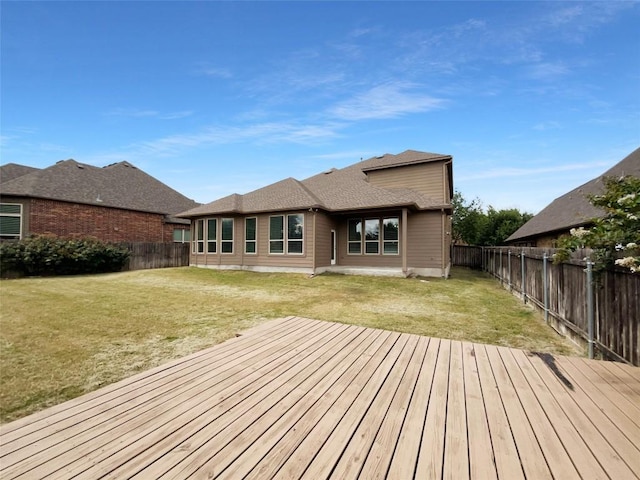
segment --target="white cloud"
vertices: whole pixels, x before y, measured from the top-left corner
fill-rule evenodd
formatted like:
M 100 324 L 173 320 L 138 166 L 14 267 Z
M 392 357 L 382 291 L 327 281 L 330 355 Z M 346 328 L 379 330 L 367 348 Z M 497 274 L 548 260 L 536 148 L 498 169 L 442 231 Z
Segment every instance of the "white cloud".
M 589 163 L 579 163 L 530 168 L 511 168 L 513 167 L 491 169 L 472 174 L 456 176 L 456 181 L 462 182 L 475 180 L 501 178 L 533 176 L 552 173 L 554 174 L 573 171 L 587 170 L 597 168 L 606 168 L 612 166 L 608 163 L 604 162 L 593 162 Z
M 193 114 L 193 111 L 187 110 L 173 112 L 163 113 L 156 110 L 132 108 L 116 108 L 107 112 L 106 115 L 111 116 L 118 116 L 136 118 L 143 118 L 147 117 L 152 118 L 156 118 L 164 120 L 170 120 L 184 118 Z
M 559 122 L 555 121 L 545 121 L 547 122 L 542 122 L 535 125 L 533 127 L 534 130 L 543 131 L 562 128 Z
M 227 68 L 215 66 L 212 65 L 207 62 L 201 62 L 196 66 L 195 73 L 197 74 L 206 76 L 216 78 L 228 79 L 233 77 L 232 72 Z
M 408 114 L 429 111 L 444 107 L 445 101 L 423 93 L 412 92 L 417 85 L 406 82 L 391 82 L 378 85 L 361 94 L 357 95 L 351 99 L 340 103 L 329 109 L 330 115 L 343 120 L 357 121 L 362 120 L 396 118 Z
M 559 77 L 564 76 L 570 73 L 570 69 L 562 62 L 551 63 L 551 62 L 532 64 L 527 69 L 527 74 L 532 78 L 538 80 L 554 80 Z

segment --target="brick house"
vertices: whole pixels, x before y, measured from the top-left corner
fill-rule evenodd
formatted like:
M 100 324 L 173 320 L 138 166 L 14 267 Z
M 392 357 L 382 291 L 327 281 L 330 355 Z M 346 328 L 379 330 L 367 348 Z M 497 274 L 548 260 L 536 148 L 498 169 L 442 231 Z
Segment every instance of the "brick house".
M 328 271 L 347 273 L 405 276 L 412 275 L 447 277 L 449 273 L 453 184 L 452 156 L 408 150 L 398 155 L 388 154 L 362 161 L 341 169 L 331 169 L 301 181 L 288 178 L 243 195 L 234 194 L 184 212 L 178 215 L 191 220 L 192 230 L 191 265 L 219 269 L 237 269 L 257 271 L 282 271 L 316 274 Z
M 0 167 L 0 240 L 22 239 L 35 234 L 51 234 L 61 237 L 94 237 L 104 241 L 117 242 L 189 242 L 190 222 L 174 217 L 174 214 L 199 205 L 126 161 L 100 168 L 80 163 L 73 160 L 64 160 L 42 170 L 15 164 L 7 164 Z

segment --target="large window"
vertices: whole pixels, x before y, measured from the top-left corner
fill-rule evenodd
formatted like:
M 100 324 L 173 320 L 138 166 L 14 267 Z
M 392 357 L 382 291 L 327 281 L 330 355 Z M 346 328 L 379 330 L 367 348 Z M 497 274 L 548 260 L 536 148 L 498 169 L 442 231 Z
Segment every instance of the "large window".
M 193 247 L 192 249 L 193 253 L 204 253 L 204 236 L 205 224 L 204 220 L 200 219 L 194 223 Z
M 367 255 L 399 255 L 399 217 L 388 217 L 386 218 L 350 219 L 348 222 L 348 241 L 347 250 L 348 254 L 358 255 L 363 253 Z
M 213 253 L 213 254 L 217 253 L 217 219 L 213 218 L 214 219 L 207 219 L 207 253 Z
M 304 254 L 304 214 L 292 214 L 286 215 L 271 216 L 269 230 L 269 254 Z M 286 229 L 285 226 L 285 218 L 286 220 Z
M 249 254 L 253 254 L 257 253 L 257 218 L 254 217 L 250 218 L 245 218 L 245 253 Z
M 200 253 L 215 254 L 219 252 L 224 253 L 233 253 L 234 218 L 209 218 L 196 220 L 194 224 L 194 228 L 192 246 L 193 244 L 192 253 Z
M 362 219 L 350 219 L 348 222 L 348 254 L 361 254 L 362 250 Z
M 21 237 L 22 204 L 16 204 L 2 203 L 0 206 L 0 238 L 5 239 L 20 239 Z
M 380 238 L 380 223 L 379 219 L 365 219 L 365 254 L 379 254 L 380 248 L 379 240 Z
M 234 218 L 223 218 L 221 221 L 221 253 L 233 253 L 233 244 L 234 222 Z
M 302 254 L 304 250 L 303 248 L 304 226 L 304 214 L 295 214 L 293 215 L 287 215 L 287 222 L 288 226 L 287 235 L 287 253 L 292 254 Z
M 269 254 L 284 254 L 284 216 L 270 216 L 269 239 Z
M 383 254 L 393 254 L 397 255 L 399 252 L 399 220 L 397 217 L 383 218 Z
M 174 228 L 173 233 L 173 241 L 176 243 L 189 243 L 191 238 L 191 233 L 189 229 Z

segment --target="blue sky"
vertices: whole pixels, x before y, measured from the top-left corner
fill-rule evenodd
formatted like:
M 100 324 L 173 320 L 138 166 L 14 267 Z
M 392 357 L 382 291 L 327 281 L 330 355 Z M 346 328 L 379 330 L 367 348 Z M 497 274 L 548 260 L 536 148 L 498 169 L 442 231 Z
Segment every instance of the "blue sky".
M 99 166 L 125 160 L 203 204 L 231 193 L 244 193 L 289 176 L 300 180 L 331 167 L 339 168 L 376 155 L 413 149 L 453 155 L 455 187 L 469 200 L 478 196 L 485 205 L 537 212 L 555 198 L 605 171 L 640 145 L 640 3 L 636 2 L 195 2 L 1 2 L 1 161 L 44 167 L 66 158 Z

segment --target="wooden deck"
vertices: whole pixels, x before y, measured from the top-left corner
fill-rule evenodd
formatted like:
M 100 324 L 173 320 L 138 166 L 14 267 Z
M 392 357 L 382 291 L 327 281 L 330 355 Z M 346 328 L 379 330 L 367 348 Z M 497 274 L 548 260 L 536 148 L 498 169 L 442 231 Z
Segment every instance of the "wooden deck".
M 612 363 L 529 353 L 514 349 L 438 339 L 291 317 L 268 322 L 231 340 L 47 410 L 0 427 L 0 478 L 144 478 L 277 478 L 396 479 L 427 478 L 632 479 L 640 477 L 640 369 Z

